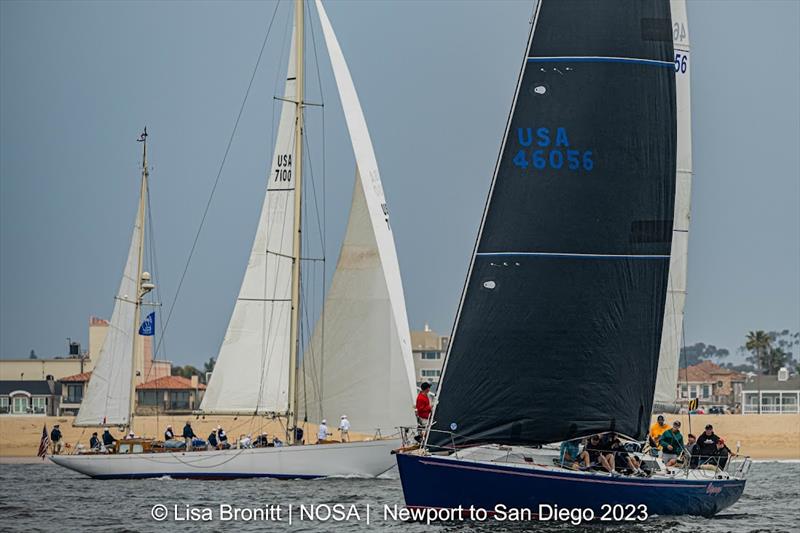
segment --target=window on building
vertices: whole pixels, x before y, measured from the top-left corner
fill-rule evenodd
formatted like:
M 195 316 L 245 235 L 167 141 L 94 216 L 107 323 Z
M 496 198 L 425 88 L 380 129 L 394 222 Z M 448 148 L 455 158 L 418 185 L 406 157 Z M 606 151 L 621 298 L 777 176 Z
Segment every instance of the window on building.
M 441 370 L 423 369 L 420 374 L 424 377 L 439 377 L 441 374 Z
M 0 398 L 0 412 L 1 414 L 5 414 L 9 413 L 9 397 L 5 396 L 1 397 Z
M 46 413 L 47 401 L 47 397 L 32 397 L 32 404 L 33 412 L 37 414 L 42 414 Z
M 83 395 L 83 384 L 67 384 L 67 394 L 66 403 L 81 403 Z
M 428 360 L 437 360 L 441 358 L 441 353 L 439 352 L 432 351 L 428 351 L 426 352 L 422 352 L 421 355 L 421 359 Z
M 707 399 L 711 397 L 711 388 L 712 388 L 710 384 L 706 384 L 702 385 L 702 398 Z
M 155 390 L 138 390 L 138 404 L 142 406 L 158 406 L 159 391 Z
M 690 398 L 694 398 L 698 397 L 698 394 L 697 385 L 690 385 L 689 388 Z
M 681 398 L 688 398 L 688 385 L 684 384 L 682 385 L 681 386 Z
M 190 409 L 190 395 L 191 391 L 184 391 L 169 391 L 169 397 L 170 409 L 178 409 L 185 410 Z
M 13 398 L 13 413 L 22 414 L 27 412 L 29 407 L 29 398 L 25 396 L 17 396 Z

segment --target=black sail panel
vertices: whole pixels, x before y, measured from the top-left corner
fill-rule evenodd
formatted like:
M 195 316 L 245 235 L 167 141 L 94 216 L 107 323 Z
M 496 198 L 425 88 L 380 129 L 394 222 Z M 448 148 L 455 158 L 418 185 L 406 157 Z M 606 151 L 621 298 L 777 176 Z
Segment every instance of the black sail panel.
M 646 434 L 656 377 L 670 254 L 676 165 L 676 105 L 669 0 L 597 2 L 582 0 L 542 0 L 536 15 L 530 49 L 524 67 L 448 354 L 433 429 L 454 432 L 454 436 L 432 431 L 427 442 L 434 445 L 479 443 L 540 444 L 611 430 L 639 439 Z

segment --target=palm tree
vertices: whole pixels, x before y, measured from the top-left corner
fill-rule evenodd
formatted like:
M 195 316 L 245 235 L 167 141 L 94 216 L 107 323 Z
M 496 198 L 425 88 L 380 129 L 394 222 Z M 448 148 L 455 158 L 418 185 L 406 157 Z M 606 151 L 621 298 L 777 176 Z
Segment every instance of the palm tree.
M 757 383 L 759 395 L 758 398 L 758 413 L 761 414 L 761 398 L 760 377 L 763 372 L 763 368 L 771 347 L 771 337 L 761 329 L 756 331 L 750 331 L 746 336 L 746 349 L 753 353 L 753 358 L 757 368 Z

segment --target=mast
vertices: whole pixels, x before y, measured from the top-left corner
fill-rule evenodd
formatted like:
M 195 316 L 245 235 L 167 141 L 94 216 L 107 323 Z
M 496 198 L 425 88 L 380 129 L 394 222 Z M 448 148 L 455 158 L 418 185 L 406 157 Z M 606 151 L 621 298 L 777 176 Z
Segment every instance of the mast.
M 133 351 L 131 359 L 132 368 L 130 398 L 130 413 L 127 426 L 132 430 L 135 405 L 137 378 L 136 374 L 138 363 L 138 351 L 140 341 L 138 331 L 140 320 L 142 298 L 147 291 L 143 291 L 142 282 L 144 242 L 144 225 L 146 213 L 147 182 L 149 174 L 147 166 L 147 133 L 146 126 L 138 141 L 143 144 L 142 159 L 142 169 L 140 189 L 140 198 L 136 224 L 140 229 L 138 246 L 138 259 L 136 275 L 135 309 L 133 322 Z
M 291 429 L 296 425 L 297 411 L 297 364 L 300 340 L 299 335 L 300 309 L 301 244 L 301 222 L 303 121 L 304 75 L 304 5 L 303 0 L 295 0 L 295 38 L 296 84 L 295 105 L 297 106 L 295 128 L 294 162 L 293 166 L 295 195 L 293 237 L 293 260 L 291 298 L 291 323 L 290 342 L 288 408 L 287 439 L 290 443 L 294 443 L 294 433 Z

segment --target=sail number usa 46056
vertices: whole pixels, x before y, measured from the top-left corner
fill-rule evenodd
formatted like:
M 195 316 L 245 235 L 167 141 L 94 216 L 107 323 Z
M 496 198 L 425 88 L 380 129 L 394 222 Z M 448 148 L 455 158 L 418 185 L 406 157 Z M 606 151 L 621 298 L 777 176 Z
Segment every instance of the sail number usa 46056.
M 594 168 L 593 150 L 581 150 L 570 147 L 567 131 L 564 127 L 551 128 L 545 127 L 534 128 L 530 127 L 518 127 L 517 132 L 518 149 L 512 161 L 514 165 L 520 168 L 540 170 L 548 168 L 557 170 L 564 169 L 575 171 L 581 170 L 590 171 Z

